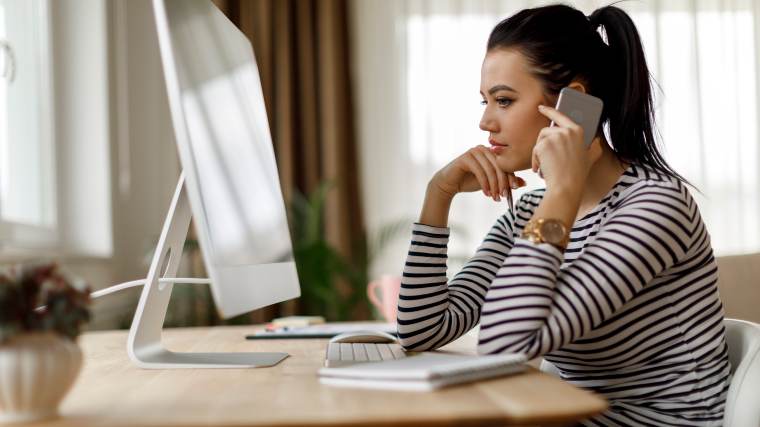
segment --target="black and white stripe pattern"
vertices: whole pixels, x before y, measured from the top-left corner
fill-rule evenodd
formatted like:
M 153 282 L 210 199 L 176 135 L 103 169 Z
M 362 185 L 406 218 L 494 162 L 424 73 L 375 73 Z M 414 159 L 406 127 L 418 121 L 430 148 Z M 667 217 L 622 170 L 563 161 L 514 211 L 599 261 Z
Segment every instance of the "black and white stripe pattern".
M 567 381 L 607 396 L 611 409 L 600 416 L 583 421 L 587 425 L 721 425 L 730 373 L 723 321 L 724 314 L 717 288 L 717 269 L 709 238 L 695 202 L 683 184 L 642 165 L 631 165 L 596 208 L 573 224 L 570 244 L 564 253 L 549 244 L 534 244 L 518 237 L 544 195 L 543 189 L 529 192 L 520 199 L 515 208 L 498 219 L 475 254 L 452 280 L 447 279 L 446 259 L 449 230 L 415 223 L 411 245 L 404 270 L 398 308 L 398 331 L 401 343 L 408 350 L 432 350 L 452 341 L 480 322 L 478 353 L 487 354 L 506 352 L 524 353 L 530 358 L 541 356 L 554 364 Z

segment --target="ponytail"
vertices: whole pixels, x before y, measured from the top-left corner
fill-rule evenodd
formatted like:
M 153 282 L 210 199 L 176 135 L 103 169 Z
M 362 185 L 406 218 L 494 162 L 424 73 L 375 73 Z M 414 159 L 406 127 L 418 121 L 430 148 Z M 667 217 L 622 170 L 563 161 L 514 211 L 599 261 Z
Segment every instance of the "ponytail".
M 664 174 L 690 185 L 687 180 L 670 167 L 662 155 L 655 138 L 656 131 L 650 75 L 639 34 L 633 22 L 625 11 L 613 5 L 601 7 L 587 17 L 580 11 L 570 6 L 557 4 L 520 11 L 496 25 L 489 36 L 487 50 L 516 48 L 528 59 L 533 73 L 542 83 L 546 97 L 556 99 L 560 90 L 574 81 L 582 80 L 588 93 L 602 99 L 604 103 L 598 134 L 602 134 L 605 124 L 609 130 L 608 139 L 617 157 L 623 161 L 647 165 Z M 597 32 L 600 26 L 604 33 Z
M 611 5 L 596 9 L 588 18 L 592 29 L 596 32 L 601 25 L 608 45 L 606 87 L 606 98 L 604 104 L 605 115 L 608 122 L 610 139 L 619 158 L 639 161 L 648 164 L 656 169 L 688 184 L 687 180 L 670 167 L 660 152 L 655 137 L 656 130 L 652 91 L 651 78 L 639 34 L 634 23 L 626 12 L 619 8 Z

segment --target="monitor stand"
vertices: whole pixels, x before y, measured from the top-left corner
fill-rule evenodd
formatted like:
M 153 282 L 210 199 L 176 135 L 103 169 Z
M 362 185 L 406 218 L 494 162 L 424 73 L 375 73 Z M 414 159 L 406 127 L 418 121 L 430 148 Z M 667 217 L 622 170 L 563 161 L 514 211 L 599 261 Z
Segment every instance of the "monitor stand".
M 161 335 L 168 305 L 174 283 L 159 283 L 159 279 L 174 278 L 178 269 L 192 214 L 184 183 L 184 172 L 180 177 L 153 257 L 128 336 L 127 349 L 130 358 L 138 367 L 156 369 L 179 368 L 241 368 L 273 366 L 288 356 L 287 353 L 242 352 L 228 353 L 217 352 L 205 353 L 172 352 L 166 349 L 162 343 Z

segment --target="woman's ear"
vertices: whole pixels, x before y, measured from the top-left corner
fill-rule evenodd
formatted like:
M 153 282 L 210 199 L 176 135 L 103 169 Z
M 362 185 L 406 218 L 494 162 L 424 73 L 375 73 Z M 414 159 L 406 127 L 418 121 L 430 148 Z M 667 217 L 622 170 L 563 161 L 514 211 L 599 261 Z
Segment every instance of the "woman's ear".
M 579 91 L 583 93 L 587 93 L 587 91 L 583 83 L 582 83 L 578 81 L 573 81 L 567 86 L 570 88 Z

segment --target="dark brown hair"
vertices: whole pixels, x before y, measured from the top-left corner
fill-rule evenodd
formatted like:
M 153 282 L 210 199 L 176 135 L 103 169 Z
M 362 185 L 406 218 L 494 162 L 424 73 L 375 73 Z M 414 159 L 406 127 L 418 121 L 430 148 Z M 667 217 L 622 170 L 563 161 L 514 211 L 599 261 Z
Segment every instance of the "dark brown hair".
M 574 81 L 580 81 L 589 93 L 602 99 L 604 103 L 598 134 L 607 129 L 607 136 L 618 158 L 624 161 L 648 165 L 683 182 L 689 183 L 667 163 L 659 150 L 655 137 L 656 130 L 653 107 L 651 78 L 639 35 L 634 23 L 625 11 L 612 5 L 599 8 L 587 17 L 579 10 L 563 4 L 557 4 L 522 10 L 497 24 L 489 36 L 487 50 L 515 48 L 526 57 L 533 73 L 543 83 L 545 95 L 556 98 L 560 90 Z

